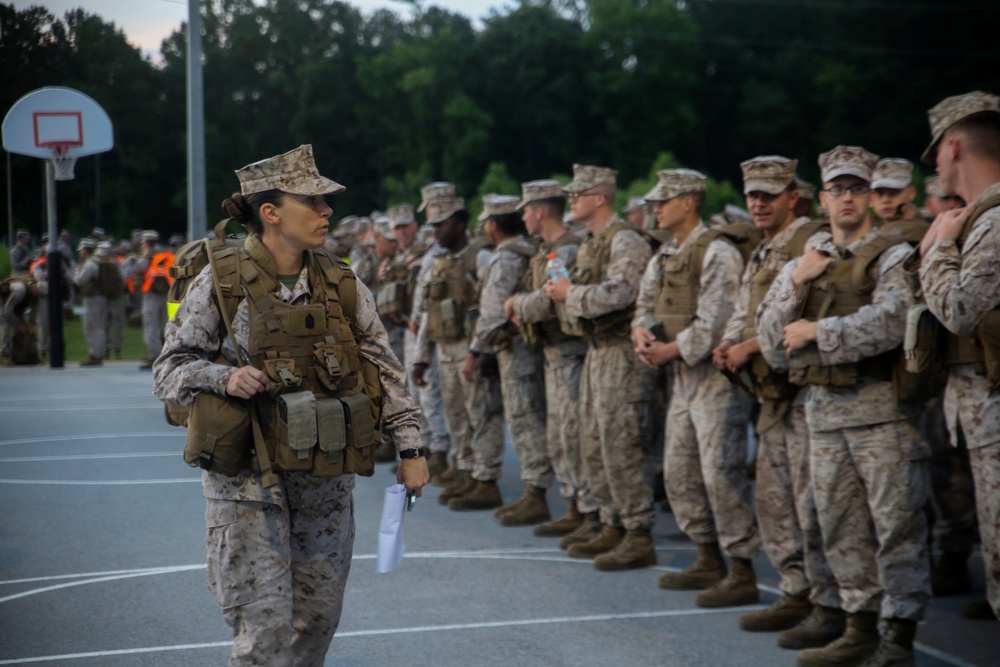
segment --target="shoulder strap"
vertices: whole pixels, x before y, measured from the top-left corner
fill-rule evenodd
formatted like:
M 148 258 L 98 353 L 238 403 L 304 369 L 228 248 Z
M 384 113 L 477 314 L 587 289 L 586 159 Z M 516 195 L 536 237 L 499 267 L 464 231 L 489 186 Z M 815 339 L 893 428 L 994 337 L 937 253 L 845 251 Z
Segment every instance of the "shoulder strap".
M 357 296 L 357 277 L 343 261 L 334 258 L 323 249 L 316 249 L 310 252 L 320 270 L 324 275 L 329 285 L 335 286 L 341 310 L 352 329 L 356 334 Z
M 972 228 L 977 220 L 990 209 L 1000 205 L 1000 191 L 988 197 L 977 204 L 967 219 L 960 236 L 960 248 L 971 233 Z
M 886 234 L 880 233 L 861 248 L 854 260 L 852 271 L 852 281 L 856 286 L 861 287 L 874 282 L 873 268 L 876 262 L 888 249 L 905 242 L 914 243 L 914 241 L 908 239 L 894 233 Z M 919 239 L 915 242 L 919 243 Z
M 815 220 L 804 224 L 793 232 L 792 236 L 782 249 L 783 254 L 787 260 L 793 259 L 802 255 L 807 241 L 814 235 L 821 231 L 829 231 L 829 224 L 823 220 Z

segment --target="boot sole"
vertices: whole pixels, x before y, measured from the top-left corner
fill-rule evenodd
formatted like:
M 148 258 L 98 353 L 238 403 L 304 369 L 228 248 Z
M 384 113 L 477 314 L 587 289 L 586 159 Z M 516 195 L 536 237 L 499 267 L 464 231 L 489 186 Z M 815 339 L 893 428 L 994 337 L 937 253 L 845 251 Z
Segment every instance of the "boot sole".
M 579 528 L 579 523 L 578 525 L 566 528 L 557 528 L 541 525 L 536 525 L 533 534 L 539 537 L 564 537 Z
M 498 517 L 501 525 L 508 526 L 517 526 L 534 525 L 551 519 L 551 515 L 547 514 L 534 516 L 533 517 L 510 519 L 510 513 L 505 513 Z
M 756 604 L 760 602 L 759 591 L 753 594 L 747 594 L 737 597 L 731 600 L 714 600 L 710 598 L 707 600 L 703 599 L 699 600 L 700 596 L 696 596 L 695 601 L 696 605 L 703 608 L 721 608 L 741 606 Z
M 636 561 L 621 564 L 617 563 L 609 564 L 601 562 L 599 558 L 595 558 L 595 568 L 601 571 L 609 572 L 620 571 L 624 571 L 649 567 L 657 564 L 656 553 L 651 553 Z
M 666 590 L 675 590 L 690 591 L 694 590 L 701 591 L 709 589 L 722 581 L 726 577 L 723 575 L 716 579 L 703 582 L 696 582 L 686 583 L 680 582 L 676 584 L 665 583 L 662 577 L 658 582 L 659 588 Z
M 739 625 L 741 630 L 749 632 L 778 632 L 792 629 L 804 621 L 807 616 L 799 618 L 791 618 L 773 622 L 769 624 L 765 623 L 745 622 L 740 618 Z

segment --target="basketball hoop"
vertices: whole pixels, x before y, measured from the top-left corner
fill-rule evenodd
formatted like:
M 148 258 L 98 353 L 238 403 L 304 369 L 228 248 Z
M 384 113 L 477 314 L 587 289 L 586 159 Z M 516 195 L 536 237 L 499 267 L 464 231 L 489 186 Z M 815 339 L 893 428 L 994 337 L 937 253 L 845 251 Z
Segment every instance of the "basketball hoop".
M 69 149 L 78 145 L 77 143 L 63 142 L 49 144 L 53 154 L 48 158 L 53 167 L 53 178 L 57 181 L 69 181 L 74 180 L 74 168 L 77 156 L 69 154 Z

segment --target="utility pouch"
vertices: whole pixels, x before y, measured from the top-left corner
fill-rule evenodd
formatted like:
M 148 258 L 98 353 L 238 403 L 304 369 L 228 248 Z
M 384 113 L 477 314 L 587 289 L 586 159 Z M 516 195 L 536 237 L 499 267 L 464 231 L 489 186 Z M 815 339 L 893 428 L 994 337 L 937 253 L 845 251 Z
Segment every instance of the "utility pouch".
M 586 330 L 580 318 L 567 314 L 565 302 L 555 302 L 555 308 L 561 330 L 567 335 L 579 337 L 586 335 Z
M 426 284 L 425 296 L 431 300 L 436 300 L 443 299 L 447 294 L 448 290 L 447 281 L 433 281 Z
M 323 342 L 314 344 L 313 356 L 317 362 L 315 366 L 317 377 L 324 386 L 331 391 L 337 391 L 344 377 L 344 372 L 339 360 L 343 355 L 342 345 L 333 342 L 333 338 L 329 337 Z
M 272 395 L 276 397 L 300 386 L 303 378 L 295 373 L 295 363 L 293 359 L 280 357 L 279 358 L 265 359 L 263 363 L 265 373 L 273 383 L 271 390 Z
M 457 340 L 465 337 L 465 328 L 466 324 L 464 319 L 461 315 L 457 302 L 454 299 L 448 298 L 442 300 L 439 305 L 439 309 L 441 320 L 442 332 L 445 340 Z
M 374 420 L 372 415 L 370 399 L 363 392 L 342 399 L 346 414 L 348 443 L 345 452 L 343 473 L 348 474 L 359 474 L 363 476 L 369 476 L 373 473 L 375 464 L 375 445 L 377 434 Z
M 1000 310 L 994 310 L 988 311 L 976 329 L 976 335 L 982 348 L 988 381 L 992 390 L 1000 389 Z
M 346 408 L 340 399 L 321 399 L 316 401 L 316 415 L 318 446 L 323 455 L 316 457 L 316 468 L 314 472 L 319 476 L 327 477 L 338 476 L 344 473 L 344 466 L 345 460 L 344 451 L 348 444 Z
M 910 403 L 920 404 L 942 392 L 947 380 L 947 368 L 940 353 L 940 344 L 943 339 L 940 324 L 924 303 L 917 303 L 908 311 L 905 336 L 901 357 L 893 367 L 892 380 L 894 397 L 897 404 Z
M 279 469 L 287 471 L 296 470 L 309 470 L 312 466 L 312 450 L 317 441 L 316 402 L 314 394 L 309 390 L 280 395 L 275 403 L 278 414 L 276 424 L 278 445 L 275 459 L 276 465 Z
M 377 300 L 377 309 L 380 314 L 387 315 L 403 314 L 405 301 L 406 290 L 405 285 L 398 283 L 389 283 L 382 288 L 379 292 Z
M 244 468 L 250 467 L 250 458 L 252 436 L 249 414 L 242 402 L 210 392 L 202 392 L 197 395 L 191 408 L 188 423 L 188 435 L 183 455 L 184 461 L 190 466 L 229 476 L 236 476 Z

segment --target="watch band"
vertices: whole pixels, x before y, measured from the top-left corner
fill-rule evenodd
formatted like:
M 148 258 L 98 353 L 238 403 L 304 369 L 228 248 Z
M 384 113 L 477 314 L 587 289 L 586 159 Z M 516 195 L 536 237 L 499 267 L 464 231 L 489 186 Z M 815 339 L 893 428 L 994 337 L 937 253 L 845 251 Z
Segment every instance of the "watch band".
M 425 456 L 425 449 L 421 447 L 417 448 L 403 450 L 398 452 L 400 459 L 413 459 Z

